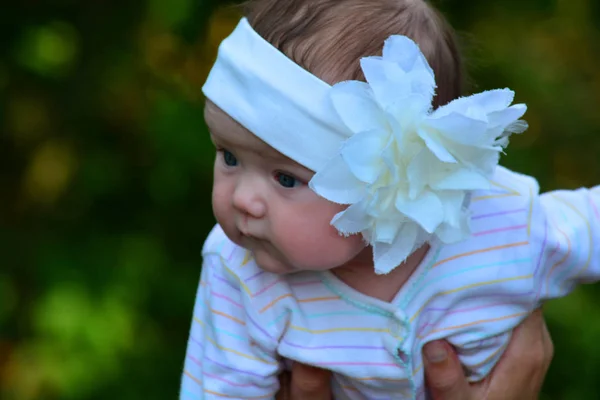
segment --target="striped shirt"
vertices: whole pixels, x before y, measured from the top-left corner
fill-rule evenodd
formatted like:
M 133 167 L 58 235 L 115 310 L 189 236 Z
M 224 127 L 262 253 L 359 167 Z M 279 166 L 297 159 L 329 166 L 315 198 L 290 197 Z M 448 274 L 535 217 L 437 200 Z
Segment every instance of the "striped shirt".
M 471 380 L 481 380 L 493 368 L 509 342 L 512 330 L 544 300 L 566 295 L 579 283 L 597 281 L 600 277 L 600 188 L 553 192 L 540 195 L 535 179 L 498 167 L 491 190 L 474 193 L 470 204 L 472 235 L 468 240 L 452 245 L 433 243 L 426 257 L 392 301 L 388 303 L 363 295 L 343 283 L 330 272 L 304 272 L 281 276 L 262 271 L 253 260 L 250 252 L 230 242 L 218 225 L 212 230 L 203 248 L 204 265 L 196 300 L 180 395 L 180 399 L 273 399 L 279 387 L 277 377 L 288 359 L 333 370 L 332 387 L 336 399 L 426 399 L 421 351 L 424 344 L 443 337 L 455 346 Z

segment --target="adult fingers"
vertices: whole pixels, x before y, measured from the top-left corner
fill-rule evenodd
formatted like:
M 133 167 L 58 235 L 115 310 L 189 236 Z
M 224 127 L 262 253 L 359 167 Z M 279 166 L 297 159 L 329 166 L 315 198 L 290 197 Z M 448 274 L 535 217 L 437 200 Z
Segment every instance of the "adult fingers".
M 279 378 L 280 388 L 277 394 L 276 395 L 276 400 L 290 400 L 290 387 L 291 377 L 289 371 L 285 371 L 279 375 Z
M 434 400 L 496 399 L 508 400 L 529 400 L 538 398 L 544 379 L 552 359 L 554 350 L 551 338 L 547 329 L 541 310 L 537 310 L 531 315 L 514 331 L 510 342 L 502 357 L 490 375 L 485 380 L 474 385 L 468 385 L 459 361 L 452 347 L 444 341 L 431 342 L 424 347 L 425 373 L 429 390 Z
M 530 318 L 531 330 L 536 329 L 538 330 L 539 343 L 536 347 L 536 356 L 531 357 L 532 363 L 532 395 L 539 396 L 544 380 L 552 360 L 554 353 L 554 348 L 552 340 L 543 316 L 543 311 L 540 309 L 534 312 Z
M 544 378 L 553 358 L 554 354 L 554 347 L 548 328 L 542 315 L 542 311 L 540 309 L 539 313 L 541 317 L 543 326 L 542 337 L 543 344 L 544 350 L 544 360 L 543 360 L 545 368 L 543 372 Z
M 545 376 L 553 356 L 553 345 L 543 317 L 542 310 L 537 310 L 528 317 L 520 326 L 515 329 L 510 342 L 502 357 L 489 378 L 488 394 L 489 398 L 532 399 L 538 398 Z
M 308 366 L 298 363 L 294 363 L 292 367 L 290 395 L 291 394 L 290 400 L 332 400 L 331 386 L 331 372 L 314 367 Z
M 471 390 L 459 360 L 452 346 L 444 340 L 439 340 L 425 344 L 423 351 L 425 374 L 427 387 L 433 400 L 467 400 L 471 398 Z

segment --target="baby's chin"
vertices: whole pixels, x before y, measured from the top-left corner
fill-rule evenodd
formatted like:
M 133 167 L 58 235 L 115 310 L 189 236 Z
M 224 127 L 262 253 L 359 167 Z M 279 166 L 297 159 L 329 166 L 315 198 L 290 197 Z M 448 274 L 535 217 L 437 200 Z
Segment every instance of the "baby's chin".
M 252 252 L 253 258 L 258 267 L 264 271 L 272 273 L 281 275 L 286 274 L 290 274 L 299 271 L 286 263 L 283 263 L 274 257 L 265 250 L 263 249 L 253 249 Z
M 287 275 L 307 271 L 321 271 L 330 269 L 322 266 L 304 265 L 300 263 L 295 263 L 289 260 L 285 260 L 284 257 L 275 250 L 270 249 L 268 244 L 264 243 L 264 247 L 252 249 L 253 258 L 258 267 L 265 271 L 280 275 Z

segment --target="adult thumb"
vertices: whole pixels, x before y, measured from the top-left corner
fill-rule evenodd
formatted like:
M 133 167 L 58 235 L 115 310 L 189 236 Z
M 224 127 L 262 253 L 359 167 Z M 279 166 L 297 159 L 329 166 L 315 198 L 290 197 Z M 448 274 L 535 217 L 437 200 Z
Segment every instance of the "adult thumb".
M 290 390 L 291 396 L 291 400 L 332 400 L 331 383 L 331 372 L 318 368 L 298 363 L 294 363 L 292 366 Z
M 433 400 L 464 400 L 470 398 L 470 388 L 465 376 L 459 360 L 452 346 L 444 340 L 440 340 L 428 343 L 424 346 L 423 353 L 425 374 L 427 387 L 430 395 Z

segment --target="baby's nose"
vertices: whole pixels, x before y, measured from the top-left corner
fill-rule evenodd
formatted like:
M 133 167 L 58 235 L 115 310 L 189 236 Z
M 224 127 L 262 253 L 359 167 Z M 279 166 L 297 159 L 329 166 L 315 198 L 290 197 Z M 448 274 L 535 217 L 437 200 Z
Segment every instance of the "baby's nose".
M 257 186 L 250 183 L 244 183 L 240 182 L 236 188 L 233 197 L 233 206 L 239 211 L 253 218 L 263 218 L 266 212 L 266 202 L 264 197 L 264 193 L 261 193 Z

